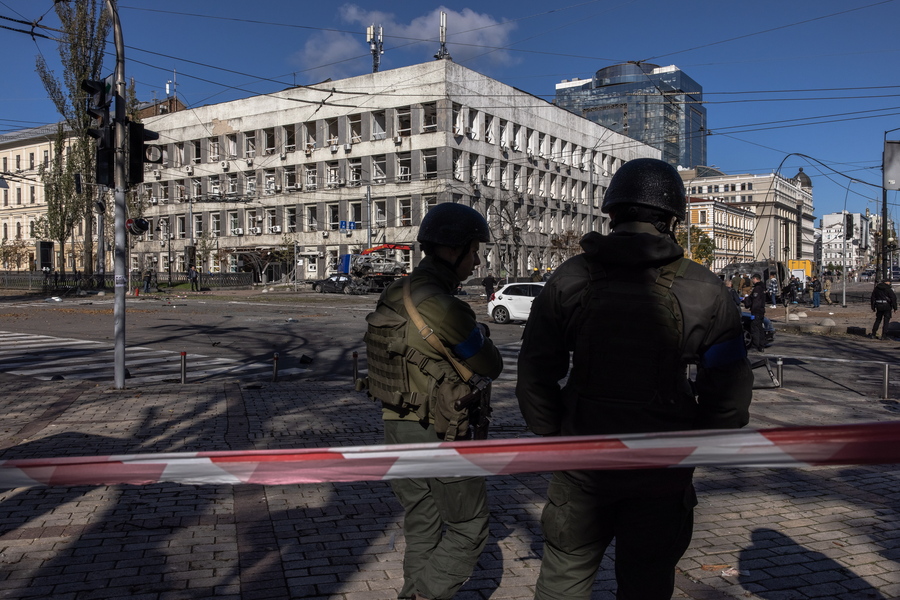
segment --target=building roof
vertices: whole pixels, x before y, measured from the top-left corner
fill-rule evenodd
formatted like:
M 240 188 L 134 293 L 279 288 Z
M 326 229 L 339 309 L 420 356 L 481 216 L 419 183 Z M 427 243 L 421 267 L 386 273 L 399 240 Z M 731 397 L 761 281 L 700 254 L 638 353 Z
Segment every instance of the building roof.
M 3 144 L 35 138 L 40 138 L 48 136 L 54 136 L 57 131 L 58 123 L 52 123 L 35 127 L 23 129 L 0 135 L 0 144 Z M 62 124 L 65 128 L 65 123 Z
M 804 172 L 801 166 L 798 173 L 794 176 L 793 180 L 797 183 L 803 188 L 809 188 L 813 187 L 812 182 L 809 176 Z

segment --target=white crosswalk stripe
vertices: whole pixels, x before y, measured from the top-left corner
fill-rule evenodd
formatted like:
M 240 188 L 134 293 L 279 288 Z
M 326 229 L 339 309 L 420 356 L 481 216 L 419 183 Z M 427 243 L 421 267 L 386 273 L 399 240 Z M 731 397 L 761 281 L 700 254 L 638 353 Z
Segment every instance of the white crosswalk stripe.
M 0 331 L 0 372 L 46 380 L 61 377 L 68 380 L 114 380 L 114 345 L 110 343 Z M 126 367 L 129 373 L 128 385 L 181 379 L 181 352 L 159 350 L 143 347 L 129 347 L 126 351 Z M 208 381 L 223 376 L 231 376 L 243 379 L 260 379 L 272 376 L 273 366 L 268 362 L 255 362 L 245 363 L 231 359 L 210 357 L 198 354 L 187 354 L 185 358 L 187 367 L 187 380 L 191 382 Z M 285 368 L 278 371 L 279 376 L 293 375 L 310 371 L 303 368 Z
M 514 342 L 514 343 L 497 346 L 504 361 L 504 368 L 502 373 L 497 379 L 497 381 L 517 381 L 517 363 L 519 351 L 521 347 L 521 342 Z

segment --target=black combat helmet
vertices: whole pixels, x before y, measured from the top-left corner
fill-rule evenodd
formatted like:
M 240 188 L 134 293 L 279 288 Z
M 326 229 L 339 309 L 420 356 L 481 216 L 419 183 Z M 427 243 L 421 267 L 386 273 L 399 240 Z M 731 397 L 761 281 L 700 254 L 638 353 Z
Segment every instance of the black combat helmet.
M 488 225 L 484 217 L 475 210 L 462 204 L 448 202 L 437 205 L 429 210 L 423 219 L 419 228 L 417 239 L 418 243 L 454 247 L 465 246 L 476 240 L 483 243 L 490 242 L 490 234 Z
M 658 159 L 642 158 L 628 161 L 615 173 L 605 194 L 601 208 L 602 212 L 609 213 L 614 207 L 624 205 L 638 205 L 661 210 L 682 220 L 685 216 L 686 204 L 684 184 L 678 172 L 672 165 Z

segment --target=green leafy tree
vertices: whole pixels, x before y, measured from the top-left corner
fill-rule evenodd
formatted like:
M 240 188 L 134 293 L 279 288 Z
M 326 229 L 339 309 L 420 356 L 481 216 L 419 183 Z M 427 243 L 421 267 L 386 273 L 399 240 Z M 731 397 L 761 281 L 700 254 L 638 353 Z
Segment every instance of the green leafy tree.
M 691 225 L 690 232 L 690 253 L 687 252 L 688 248 L 687 229 L 681 225 L 676 232 L 676 240 L 685 250 L 689 258 L 709 268 L 712 264 L 715 257 L 715 245 L 712 239 L 703 231 L 697 227 Z
M 63 79 L 57 78 L 41 54 L 36 58 L 36 70 L 49 97 L 66 124 L 66 128 L 72 136 L 70 150 L 66 157 L 73 165 L 66 176 L 73 178 L 75 172 L 81 173 L 85 183 L 82 193 L 74 192 L 74 183 L 65 186 L 73 191 L 65 200 L 72 205 L 72 211 L 83 219 L 85 224 L 84 263 L 85 275 L 90 276 L 93 272 L 93 211 L 96 199 L 100 199 L 98 187 L 93 185 L 95 177 L 95 142 L 87 133 L 93 124 L 86 111 L 90 98 L 80 87 L 83 80 L 100 80 L 106 43 L 111 29 L 111 19 L 102 0 L 79 0 L 68 2 L 54 2 L 54 9 L 61 24 L 61 30 L 58 51 L 63 70 Z
M 65 149 L 66 135 L 61 122 L 58 126 L 53 148 L 53 155 L 50 164 L 39 166 L 39 174 L 44 186 L 44 193 L 47 210 L 35 223 L 35 236 L 40 239 L 53 241 L 57 246 L 59 253 L 59 263 L 61 271 L 65 272 L 65 248 L 67 239 L 71 236 L 80 213 L 78 204 L 71 201 L 75 195 L 74 161 L 67 160 Z

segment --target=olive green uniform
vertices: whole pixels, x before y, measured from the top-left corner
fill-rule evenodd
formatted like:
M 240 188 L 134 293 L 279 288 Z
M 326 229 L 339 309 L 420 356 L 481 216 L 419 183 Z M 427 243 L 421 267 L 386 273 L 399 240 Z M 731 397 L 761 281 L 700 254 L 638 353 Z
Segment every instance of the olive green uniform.
M 391 481 L 392 489 L 405 510 L 404 525 L 406 548 L 404 559 L 404 584 L 398 598 L 411 598 L 414 592 L 433 600 L 450 599 L 471 574 L 487 540 L 489 517 L 484 479 L 480 477 L 397 479 Z M 435 382 L 433 375 L 435 368 L 448 380 L 460 381 L 451 365 L 425 340 L 408 318 L 403 301 L 403 279 L 395 282 L 384 291 L 374 312 L 367 317 L 369 324 L 389 323 L 401 317 L 407 323 L 401 328 L 408 354 L 427 366 L 425 371 L 409 361 L 405 366 L 408 382 L 397 384 L 394 394 L 401 402 L 383 402 L 383 416 L 385 423 L 385 444 L 441 442 L 434 428 L 434 409 L 426 411 L 415 409 L 427 401 Z M 447 263 L 426 256 L 409 277 L 412 300 L 423 319 L 450 352 L 475 373 L 493 379 L 502 371 L 502 358 L 493 343 L 484 336 L 469 305 L 452 294 L 459 284 L 455 271 Z M 373 369 L 380 369 L 383 365 L 373 364 L 371 346 L 368 354 L 370 383 L 373 377 Z

